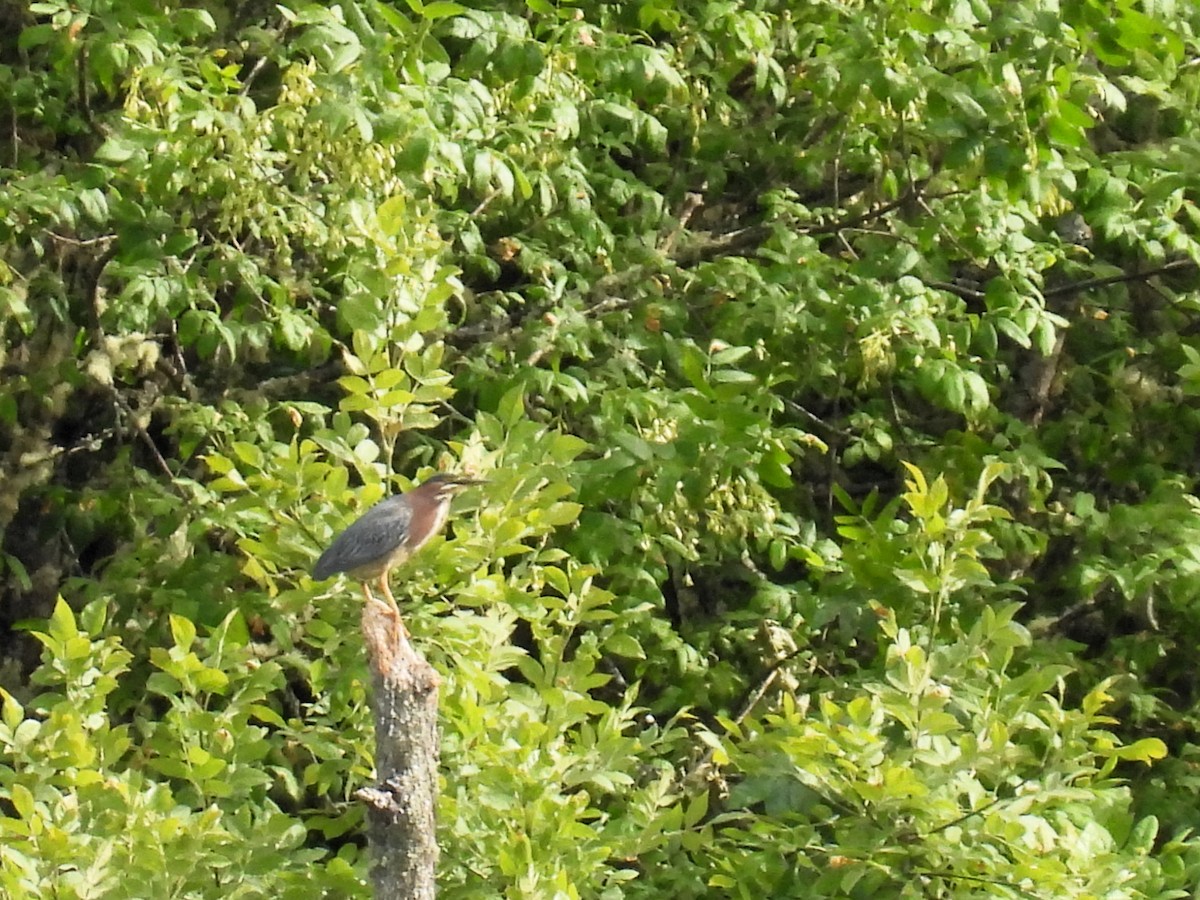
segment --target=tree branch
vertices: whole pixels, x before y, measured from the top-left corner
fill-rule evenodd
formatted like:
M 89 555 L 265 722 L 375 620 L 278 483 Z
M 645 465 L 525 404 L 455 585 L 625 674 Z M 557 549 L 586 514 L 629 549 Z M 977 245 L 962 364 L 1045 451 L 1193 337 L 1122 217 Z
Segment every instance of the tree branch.
M 668 235 L 663 244 L 665 251 L 659 254 L 662 265 L 636 264 L 597 279 L 583 299 L 583 314 L 590 317 L 617 311 L 632 304 L 635 299 L 619 295 L 622 290 L 660 271 L 674 269 L 685 270 L 718 257 L 742 254 L 760 245 L 779 227 L 788 227 L 786 222 L 759 223 L 713 236 L 692 235 L 688 244 L 675 251 L 674 246 L 682 229 L 704 200 L 699 194 L 688 194 L 679 217 L 679 226 Z M 461 347 L 496 337 L 501 331 L 518 332 L 526 322 L 542 317 L 550 308 L 545 305 L 531 305 L 512 315 L 499 317 L 459 328 L 446 337 L 449 344 Z M 792 227 L 797 234 L 812 235 L 834 234 L 879 218 L 924 196 L 921 191 L 925 184 L 920 184 L 897 199 L 835 221 Z M 933 195 L 937 199 L 960 194 L 961 189 Z
M 1128 273 L 1091 279 L 1065 285 L 1043 292 L 1043 297 L 1047 298 L 1071 295 L 1096 288 L 1122 283 L 1147 280 L 1157 275 L 1179 270 L 1196 268 L 1196 263 L 1189 259 L 1178 259 L 1145 271 Z

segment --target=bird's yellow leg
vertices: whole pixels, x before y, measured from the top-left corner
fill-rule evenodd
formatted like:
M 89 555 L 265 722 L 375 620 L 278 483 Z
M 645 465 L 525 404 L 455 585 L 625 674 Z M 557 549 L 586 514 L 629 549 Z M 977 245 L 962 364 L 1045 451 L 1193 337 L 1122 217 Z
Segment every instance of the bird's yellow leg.
M 375 595 L 371 593 L 371 588 L 367 586 L 367 582 L 362 582 L 362 595 L 366 599 L 368 607 L 372 604 L 379 604 L 391 617 L 394 613 L 395 601 L 392 601 L 391 607 Z
M 374 603 L 387 607 L 385 603 L 374 596 L 366 582 L 362 582 L 361 587 L 366 603 L 370 604 Z M 390 607 L 388 610 L 390 615 L 391 610 Z
M 391 592 L 388 577 L 389 572 L 384 572 L 379 579 L 379 584 L 401 629 L 401 634 L 407 634 L 406 630 L 403 625 L 400 610 Z

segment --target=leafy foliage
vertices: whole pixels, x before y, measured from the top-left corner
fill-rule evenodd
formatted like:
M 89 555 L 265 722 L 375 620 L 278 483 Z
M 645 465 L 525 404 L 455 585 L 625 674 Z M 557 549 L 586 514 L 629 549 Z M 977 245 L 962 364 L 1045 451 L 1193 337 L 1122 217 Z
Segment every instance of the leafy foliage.
M 870 896 L 1186 897 L 1200 879 L 1196 822 L 1196 470 L 1200 200 L 1196 146 L 1200 13 L 1190 4 L 777 3 L 383 2 L 161 5 L 49 0 L 0 10 L 0 99 L 9 138 L 0 154 L 0 427 L 2 624 L 15 648 L 0 663 L 0 886 L 8 897 L 366 896 L 368 856 L 355 790 L 372 780 L 372 741 L 356 598 L 343 584 L 315 585 L 306 573 L 321 546 L 369 504 L 438 468 L 482 473 L 491 485 L 402 575 L 411 631 L 442 676 L 441 892 L 452 897 Z

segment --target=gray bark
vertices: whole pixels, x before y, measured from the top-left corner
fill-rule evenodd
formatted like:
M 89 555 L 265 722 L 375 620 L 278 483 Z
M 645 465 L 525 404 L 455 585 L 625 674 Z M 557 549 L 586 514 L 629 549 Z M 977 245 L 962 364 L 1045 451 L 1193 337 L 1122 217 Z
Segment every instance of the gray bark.
M 435 897 L 438 850 L 436 839 L 436 807 L 438 780 L 439 737 L 437 724 L 439 675 L 412 645 L 399 618 L 381 603 L 366 603 L 363 612 L 362 627 L 372 669 L 372 706 L 376 731 L 376 785 L 358 790 L 356 797 L 367 804 L 368 834 L 373 857 L 372 876 L 375 900 L 431 900 Z

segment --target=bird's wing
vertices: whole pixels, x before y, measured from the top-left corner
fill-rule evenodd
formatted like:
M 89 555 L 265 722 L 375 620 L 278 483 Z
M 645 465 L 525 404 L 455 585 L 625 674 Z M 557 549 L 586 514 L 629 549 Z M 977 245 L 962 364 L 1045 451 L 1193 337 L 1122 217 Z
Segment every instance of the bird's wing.
M 385 557 L 399 546 L 411 527 L 412 511 L 408 504 L 394 502 L 400 499 L 394 496 L 373 506 L 361 517 L 345 529 L 319 558 L 313 570 L 313 577 L 319 580 L 372 563 Z

